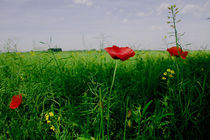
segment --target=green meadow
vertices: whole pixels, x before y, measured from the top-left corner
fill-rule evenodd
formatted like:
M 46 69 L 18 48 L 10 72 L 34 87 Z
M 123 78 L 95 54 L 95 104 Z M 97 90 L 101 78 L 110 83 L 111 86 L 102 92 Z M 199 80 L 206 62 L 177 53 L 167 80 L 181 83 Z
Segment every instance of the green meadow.
M 171 57 L 167 51 L 135 51 L 135 56 L 125 61 L 116 60 L 111 58 L 107 52 L 103 51 L 70 51 L 68 52 L 55 52 L 0 53 L 0 139 L 5 140 L 33 139 L 40 140 L 48 139 L 67 140 L 104 140 L 109 139 L 113 140 L 150 139 L 204 139 L 208 135 L 210 115 L 209 111 L 210 69 L 210 51 L 190 51 L 186 59 Z M 9 107 L 12 97 L 22 93 L 22 103 L 18 108 L 12 109 Z

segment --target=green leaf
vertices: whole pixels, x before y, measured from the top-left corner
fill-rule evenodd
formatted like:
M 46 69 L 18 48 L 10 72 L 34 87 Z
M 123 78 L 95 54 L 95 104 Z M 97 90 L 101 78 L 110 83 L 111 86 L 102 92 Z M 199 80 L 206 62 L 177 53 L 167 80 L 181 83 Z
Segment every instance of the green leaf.
M 168 116 L 174 116 L 174 113 L 167 113 L 163 115 L 162 114 L 161 119 Z
M 145 106 L 142 112 L 142 117 L 144 115 L 149 106 L 152 102 L 152 100 L 148 102 Z

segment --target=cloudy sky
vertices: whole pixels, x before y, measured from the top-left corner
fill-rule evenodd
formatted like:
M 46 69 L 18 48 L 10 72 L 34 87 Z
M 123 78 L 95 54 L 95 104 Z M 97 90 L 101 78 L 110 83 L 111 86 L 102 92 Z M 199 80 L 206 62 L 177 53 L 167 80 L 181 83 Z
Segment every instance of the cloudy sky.
M 8 39 L 12 39 L 17 45 L 18 50 L 23 51 L 28 51 L 34 49 L 39 49 L 43 47 L 39 42 L 42 41 L 49 42 L 50 35 L 52 37 L 53 45 L 56 45 L 64 50 L 83 49 L 96 49 L 100 48 L 100 45 L 103 41 L 104 47 L 110 46 L 114 44 L 121 46 L 129 46 L 135 49 L 164 49 L 172 45 L 167 43 L 173 42 L 173 38 L 167 37 L 164 41 L 164 36 L 169 36 L 168 32 L 174 31 L 167 23 L 168 10 L 167 7 L 172 4 L 176 4 L 179 9 L 180 7 L 180 12 L 177 18 L 183 20 L 176 25 L 179 33 L 186 33 L 181 38 L 182 45 L 187 49 L 200 49 L 204 47 L 210 48 L 210 19 L 210 0 L 128 0 L 0 0 L 0 51 L 7 42 L 8 44 Z M 193 43 L 189 46 L 185 46 L 183 45 L 189 43 Z

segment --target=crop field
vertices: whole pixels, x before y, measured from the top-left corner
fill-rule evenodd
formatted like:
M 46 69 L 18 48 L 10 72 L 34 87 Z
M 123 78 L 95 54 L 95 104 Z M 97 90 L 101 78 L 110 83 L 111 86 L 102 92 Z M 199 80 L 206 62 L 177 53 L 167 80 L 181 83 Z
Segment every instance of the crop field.
M 52 52 L 0 53 L 0 139 L 44 139 L 89 140 L 110 139 L 114 140 L 131 139 L 203 139 L 209 134 L 210 114 L 209 110 L 210 70 L 210 51 L 190 51 L 186 59 L 170 56 L 167 51 L 135 51 L 135 56 L 125 61 L 114 59 L 105 51 L 70 51 L 66 52 Z M 10 105 L 12 98 L 16 95 L 21 95 L 21 103 L 18 108 L 12 109 Z

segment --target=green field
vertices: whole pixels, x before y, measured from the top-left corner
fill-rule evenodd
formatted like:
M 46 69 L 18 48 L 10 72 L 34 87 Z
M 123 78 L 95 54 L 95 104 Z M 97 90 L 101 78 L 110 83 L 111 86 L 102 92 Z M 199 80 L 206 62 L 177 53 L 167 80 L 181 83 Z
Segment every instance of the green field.
M 54 53 L 50 52 L 0 53 L 0 139 L 54 139 L 67 140 L 71 139 L 86 140 L 113 139 L 111 140 L 135 139 L 203 139 L 208 135 L 209 125 L 209 102 L 208 102 L 210 86 L 210 51 L 190 51 L 186 59 L 182 59 L 169 56 L 168 52 L 164 51 L 137 51 L 135 56 L 125 61 L 113 60 L 106 51 L 83 51 L 79 52 L 73 51 Z M 21 93 L 23 97 L 21 105 L 16 109 L 10 109 L 9 107 L 12 97 Z M 117 63 L 116 76 L 113 78 L 116 62 Z M 54 115 L 50 116 L 51 111 Z

